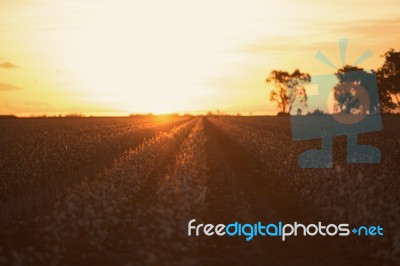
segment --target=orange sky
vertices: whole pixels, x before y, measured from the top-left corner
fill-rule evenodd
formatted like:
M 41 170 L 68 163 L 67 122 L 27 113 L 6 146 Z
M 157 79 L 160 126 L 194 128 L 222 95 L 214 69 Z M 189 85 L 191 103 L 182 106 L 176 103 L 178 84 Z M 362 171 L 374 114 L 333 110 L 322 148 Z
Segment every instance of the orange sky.
M 218 109 L 225 112 L 262 114 L 276 112 L 276 106 L 268 101 L 269 88 L 264 82 L 266 75 L 273 69 L 292 70 L 297 67 L 313 75 L 331 73 L 333 70 L 314 59 L 316 52 L 321 49 L 336 65 L 341 66 L 337 41 L 340 37 L 349 39 L 346 64 L 354 62 L 360 54 L 370 47 L 375 55 L 363 63 L 361 67 L 377 69 L 382 63 L 381 55 L 390 48 L 399 49 L 400 37 L 400 2 L 396 0 L 376 1 L 347 1 L 285 0 L 277 1 L 255 0 L 205 0 L 201 1 L 179 0 L 161 1 L 83 0 L 0 0 L 0 113 L 26 115 L 81 113 L 88 115 L 121 115 L 144 112 L 204 112 Z

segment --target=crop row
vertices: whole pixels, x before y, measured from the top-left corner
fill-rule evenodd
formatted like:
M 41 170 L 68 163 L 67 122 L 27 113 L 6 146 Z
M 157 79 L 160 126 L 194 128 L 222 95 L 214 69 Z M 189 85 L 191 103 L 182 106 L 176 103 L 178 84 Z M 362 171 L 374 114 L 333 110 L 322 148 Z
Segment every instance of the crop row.
M 207 169 L 207 156 L 205 144 L 206 140 L 204 133 L 204 129 L 203 120 L 198 120 L 197 124 L 189 136 L 184 141 L 178 153 L 174 164 L 166 174 L 160 176 L 155 186 L 155 200 L 151 202 L 150 206 L 144 205 L 139 209 L 138 216 L 139 223 L 138 228 L 141 236 L 140 247 L 141 261 L 146 265 L 159 265 L 168 261 L 174 261 L 174 265 L 196 265 L 198 262 L 198 254 L 196 254 L 202 242 L 198 239 L 188 238 L 185 233 L 187 230 L 187 222 L 193 218 L 200 219 L 206 206 L 205 201 L 207 189 L 206 183 Z
M 2 170 L 0 174 L 0 198 L 3 202 L 21 192 L 26 191 L 36 186 L 43 185 L 50 177 L 58 177 L 63 174 L 70 172 L 98 161 L 99 157 L 112 154 L 133 146 L 140 140 L 161 127 L 172 126 L 179 121 L 169 119 L 156 124 L 152 119 L 137 118 L 133 119 L 77 119 L 34 121 L 13 121 L 7 124 L 0 124 L 0 165 Z
M 389 124 L 384 134 L 369 136 L 362 136 L 360 141 L 378 146 L 385 155 L 381 164 L 377 165 L 361 165 L 342 164 L 336 161 L 333 169 L 299 169 L 297 163 L 297 157 L 301 152 L 310 147 L 309 143 L 294 143 L 290 138 L 289 124 L 282 119 L 280 123 L 270 124 L 270 120 L 263 122 L 262 118 L 253 118 L 254 126 L 250 120 L 232 117 L 220 118 L 215 117 L 210 120 L 222 131 L 256 159 L 264 165 L 269 181 L 274 183 L 283 190 L 289 186 L 295 190 L 299 197 L 306 200 L 316 217 L 307 217 L 311 219 L 317 219 L 329 217 L 334 222 L 341 223 L 345 221 L 355 226 L 380 224 L 389 233 L 383 238 L 378 238 L 370 242 L 374 255 L 391 260 L 399 259 L 400 253 L 400 235 L 398 228 L 400 221 L 400 193 L 398 189 L 400 181 L 398 177 L 399 165 L 394 158 L 390 156 L 398 153 L 391 140 L 396 140 L 397 128 Z
M 167 130 L 186 121 L 186 118 L 166 118 L 158 120 L 154 118 L 87 118 L 85 119 L 58 119 L 15 121 L 5 124 L 1 124 L 2 131 L 0 141 L 1 148 L 0 153 L 0 176 L 1 224 L 6 225 L 16 219 L 30 216 L 33 211 L 41 206 L 43 201 L 49 200 L 51 195 L 56 195 L 58 191 L 71 185 L 85 176 L 90 176 L 102 170 L 104 166 L 112 164 L 113 160 L 130 147 L 136 147 L 144 138 L 150 138 L 160 131 Z
M 167 132 L 163 132 L 152 138 L 145 141 L 139 146 L 126 152 L 116 161 L 112 167 L 91 180 L 85 179 L 65 193 L 61 194 L 54 207 L 53 214 L 43 217 L 38 217 L 36 223 L 39 232 L 37 236 L 43 247 L 26 247 L 21 250 L 12 249 L 4 252 L 3 258 L 17 265 L 44 264 L 58 265 L 63 263 L 72 264 L 77 261 L 81 261 L 96 255 L 114 253 L 121 249 L 128 248 L 135 242 L 132 238 L 136 229 L 135 200 L 139 192 L 153 175 L 165 164 L 166 157 L 174 152 L 188 135 L 195 124 L 195 120 L 191 120 Z

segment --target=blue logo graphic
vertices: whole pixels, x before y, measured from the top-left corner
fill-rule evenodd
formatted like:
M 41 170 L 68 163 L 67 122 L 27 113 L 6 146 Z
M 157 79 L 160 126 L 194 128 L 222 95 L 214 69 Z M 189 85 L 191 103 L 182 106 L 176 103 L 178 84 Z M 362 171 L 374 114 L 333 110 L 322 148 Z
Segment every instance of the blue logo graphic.
M 290 113 L 292 136 L 295 141 L 321 139 L 321 150 L 307 150 L 300 155 L 298 163 L 301 168 L 329 168 L 333 167 L 332 158 L 332 137 L 337 136 L 347 136 L 347 163 L 379 163 L 381 159 L 381 153 L 376 147 L 358 144 L 358 134 L 378 131 L 382 130 L 382 125 L 376 76 L 375 71 L 367 71 L 354 66 L 373 55 L 369 49 L 351 66 L 345 66 L 344 62 L 347 48 L 347 40 L 339 40 L 343 69 L 338 71 L 337 67 L 332 63 L 321 52 L 317 53 L 316 58 L 337 71 L 335 74 L 312 76 L 307 91 L 307 105 L 294 102 Z M 299 90 L 291 85 L 300 83 L 295 81 L 287 81 L 288 90 Z M 310 112 L 310 106 L 315 108 Z
M 384 236 L 384 228 L 379 225 L 361 226 L 353 228 L 350 232 L 350 225 L 346 223 L 336 224 L 324 224 L 320 221 L 314 224 L 304 224 L 296 222 L 292 223 L 284 223 L 281 221 L 274 223 L 266 223 L 259 221 L 253 224 L 247 223 L 241 223 L 237 221 L 231 223 L 227 225 L 223 224 L 196 224 L 196 219 L 191 219 L 188 223 L 188 236 L 198 236 L 202 235 L 209 236 L 214 236 L 245 237 L 246 241 L 251 241 L 255 236 L 270 237 L 279 237 L 284 242 L 288 237 L 297 236 L 343 236 L 345 237 L 351 234 L 359 236 Z

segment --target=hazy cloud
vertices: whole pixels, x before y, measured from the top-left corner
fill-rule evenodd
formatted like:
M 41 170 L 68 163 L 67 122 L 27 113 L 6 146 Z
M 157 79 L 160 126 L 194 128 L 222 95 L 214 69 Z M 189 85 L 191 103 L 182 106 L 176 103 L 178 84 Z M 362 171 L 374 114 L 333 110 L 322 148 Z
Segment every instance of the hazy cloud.
M 24 105 L 13 105 L 5 104 L 6 110 L 10 111 L 14 113 L 50 113 L 55 111 L 55 108 L 50 104 L 46 102 L 38 101 L 27 101 L 22 104 Z
M 50 104 L 46 102 L 36 101 L 27 101 L 26 103 L 25 101 L 25 106 L 31 107 L 31 108 L 35 110 L 48 111 L 53 111 L 55 108 Z
M 11 91 L 22 90 L 22 88 L 9 84 L 5 83 L 0 83 L 0 91 Z
M 274 38 L 268 37 L 262 38 L 256 43 L 249 44 L 241 48 L 239 51 L 259 54 L 260 53 L 268 53 L 272 52 L 283 53 L 299 51 L 317 51 L 336 41 L 332 36 L 341 36 L 354 41 L 355 37 L 359 40 L 365 40 L 366 45 L 386 45 L 388 49 L 397 45 L 400 38 L 400 31 L 398 30 L 400 26 L 400 17 L 391 19 L 369 20 L 337 21 L 314 22 L 310 23 L 307 27 L 314 30 L 302 34 L 284 35 Z
M 0 68 L 8 69 L 17 68 L 18 68 L 18 66 L 10 62 L 5 62 L 0 64 Z
M 85 114 L 89 115 L 94 113 L 95 114 L 104 114 L 106 115 L 110 113 L 123 113 L 119 110 L 110 108 L 93 106 L 84 106 L 80 107 L 76 106 L 64 106 L 54 105 L 48 102 L 31 100 L 19 103 L 4 103 L 4 109 L 6 113 L 10 113 L 18 115 L 44 115 L 73 114 Z

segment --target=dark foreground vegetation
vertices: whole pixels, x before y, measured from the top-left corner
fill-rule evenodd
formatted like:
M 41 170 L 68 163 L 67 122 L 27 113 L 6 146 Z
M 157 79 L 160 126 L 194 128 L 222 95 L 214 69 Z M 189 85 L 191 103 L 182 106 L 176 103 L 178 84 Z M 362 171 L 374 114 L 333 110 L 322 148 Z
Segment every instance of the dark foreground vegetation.
M 269 264 L 312 265 L 393 265 L 400 262 L 400 243 L 399 138 L 400 116 L 383 116 L 383 130 L 375 133 L 361 134 L 359 143 L 373 144 L 382 151 L 382 162 L 378 164 L 346 164 L 346 138 L 340 137 L 334 139 L 334 164 L 332 169 L 300 169 L 296 161 L 302 151 L 320 146 L 320 140 L 295 142 L 291 138 L 289 117 L 169 117 L 159 118 L 150 116 L 125 118 L 23 119 L 0 121 L 0 265 L 260 265 Z M 383 237 L 293 237 L 284 242 L 277 238 L 258 237 L 249 242 L 242 237 L 187 237 L 187 223 L 194 218 L 200 223 L 262 222 L 345 223 L 355 226 L 364 225 L 381 225 L 385 233 Z

